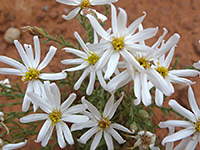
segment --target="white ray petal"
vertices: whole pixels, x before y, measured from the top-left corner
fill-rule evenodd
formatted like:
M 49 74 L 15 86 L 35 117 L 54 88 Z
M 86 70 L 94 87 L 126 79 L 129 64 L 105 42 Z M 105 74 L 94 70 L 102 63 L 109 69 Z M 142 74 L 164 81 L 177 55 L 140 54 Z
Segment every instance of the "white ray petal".
M 160 107 L 161 106 L 163 105 L 164 98 L 163 94 L 160 90 L 156 88 L 155 95 L 155 101 L 156 105 Z
M 193 128 L 186 128 L 188 129 L 184 129 L 177 132 L 168 136 L 163 139 L 162 144 L 163 145 L 168 142 L 172 142 L 177 141 L 181 139 L 183 139 L 193 134 L 194 132 Z
M 53 108 L 46 102 L 38 95 L 32 92 L 28 92 L 27 94 L 30 99 L 31 102 L 36 104 L 40 104 L 39 105 L 41 108 L 42 109 L 46 112 L 49 113 L 51 112 L 51 108 Z
M 121 125 L 116 123 L 113 123 L 110 125 L 111 127 L 124 132 L 131 134 L 135 133 L 133 132 L 132 132 L 128 129 L 125 127 Z
M 66 71 L 70 71 L 68 72 L 81 70 L 89 66 L 88 62 L 85 61 L 85 62 L 80 65 L 79 66 L 67 69 L 64 70 Z
M 46 146 L 48 143 L 52 135 L 54 127 L 52 125 L 47 132 L 45 136 L 41 142 L 41 144 L 43 147 L 47 147 Z
M 34 66 L 37 67 L 40 61 L 41 53 L 41 51 L 40 44 L 38 36 L 34 36 L 33 39 L 34 42 L 35 56 Z
M 98 126 L 99 123 L 97 121 L 93 120 L 89 120 L 89 121 L 77 124 L 72 124 L 71 129 L 71 131 L 81 130 L 85 128 L 90 128 L 96 126 Z
M 130 25 L 129 26 L 127 29 L 126 34 L 128 34 L 130 36 L 135 32 L 138 27 L 144 19 L 146 15 L 146 12 L 144 12 L 143 11 L 144 15 L 136 20 Z
M 127 22 L 127 14 L 125 10 L 121 8 L 118 8 L 120 11 L 118 15 L 117 21 L 119 33 L 121 37 L 124 36 L 126 28 Z
M 200 110 L 196 102 L 193 91 L 191 87 L 192 86 L 189 86 L 188 93 L 188 97 L 190 106 L 195 115 L 197 120 L 200 118 Z
M 112 107 L 111 107 L 109 112 L 108 119 L 109 120 L 112 118 L 115 113 L 117 108 L 123 99 L 124 95 L 124 92 L 121 92 L 121 96 L 122 95 L 119 99 L 120 100 L 116 100 L 118 101 L 114 103 Z M 108 116 L 104 116 L 102 117 L 106 117 Z
M 81 136 L 77 141 L 84 144 L 96 133 L 99 131 L 99 127 L 96 126 L 90 129 Z
M 18 40 L 14 40 L 14 43 L 22 60 L 26 67 L 26 68 L 31 67 L 31 63 L 27 55 L 24 50 L 24 49 L 21 44 L 20 44 Z
M 110 39 L 109 40 L 109 35 L 102 27 L 99 23 L 96 18 L 91 15 L 87 15 L 88 19 L 89 19 L 92 26 L 97 33 L 103 38 L 109 41 Z
M 141 31 L 135 34 L 130 38 L 127 40 L 134 42 L 134 43 L 137 42 L 141 41 L 146 40 L 156 35 L 157 31 L 158 31 L 158 27 L 154 28 L 148 28 Z
M 76 105 L 71 107 L 64 112 L 63 111 L 63 115 L 68 114 L 73 114 L 80 113 L 86 110 L 87 109 L 87 105 L 83 104 L 78 104 Z
M 99 130 L 101 131 L 97 132 L 90 147 L 90 150 L 95 150 L 97 147 L 102 137 L 103 130 Z
M 110 126 L 107 130 L 107 132 L 109 132 L 119 144 L 122 144 L 126 142 L 119 134 L 118 132 L 111 127 Z
M 166 68 L 169 68 L 171 62 L 174 55 L 175 50 L 175 46 L 173 47 L 172 48 L 169 53 L 164 62 Z
M 116 69 L 117 67 L 117 65 L 119 61 L 120 57 L 120 53 L 119 52 L 115 52 L 115 50 L 110 57 L 109 61 L 108 62 L 106 71 L 104 77 L 106 79 L 110 79 L 110 78 Z
M 75 37 L 78 41 L 81 46 L 85 52 L 89 55 L 89 49 L 88 48 L 78 33 L 79 32 L 74 32 L 74 35 Z
M 62 18 L 66 20 L 70 20 L 74 18 L 78 13 L 81 9 L 81 7 L 78 7 L 74 9 L 67 15 L 62 15 Z
M 91 95 L 93 91 L 96 77 L 96 73 L 94 72 L 90 72 L 90 77 L 88 86 L 86 90 L 86 94 L 89 95 Z
M 108 49 L 112 47 L 112 44 L 111 43 L 106 41 L 107 42 L 99 43 L 91 44 L 87 44 L 88 48 L 92 50 L 93 51 L 105 51 L 103 50 Z
M 38 134 L 36 142 L 38 142 L 42 141 L 48 131 L 51 126 L 51 119 L 47 119 L 44 123 L 41 129 L 40 130 L 39 134 Z
M 46 114 L 39 113 L 41 114 L 37 113 L 39 114 L 32 114 L 25 116 L 21 118 L 20 117 L 20 122 L 23 123 L 28 123 L 38 121 L 40 120 L 44 120 L 48 118 L 48 115 Z
M 124 47 L 125 45 L 126 49 L 130 49 L 130 51 L 135 52 L 135 51 L 144 52 L 151 52 L 155 51 L 155 50 L 148 46 L 139 44 L 135 44 L 131 42 L 126 42 L 128 43 L 125 43 Z
M 196 122 L 196 119 L 194 115 L 191 111 L 188 110 L 183 107 L 174 100 L 170 100 L 169 103 L 169 104 L 174 110 L 182 115 L 193 122 Z
M 148 91 L 147 78 L 147 74 L 140 74 L 141 78 L 140 76 L 142 88 L 142 101 L 145 106 L 149 106 L 151 103 L 151 95 L 149 89 Z
M 32 68 L 36 68 L 38 66 L 34 66 L 34 57 L 33 53 L 32 46 L 27 44 L 24 44 L 24 47 L 26 51 L 26 53 L 30 61 L 31 63 L 32 61 L 31 66 Z
M 159 47 L 163 40 L 165 36 L 168 32 L 169 31 L 165 28 L 163 28 L 164 32 L 163 33 L 159 38 L 156 43 L 152 46 L 153 49 L 157 49 Z
M 23 71 L 21 72 L 26 72 L 27 70 L 27 69 L 24 65 L 17 61 L 8 57 L 4 56 L 0 56 L 0 62 L 7 64 L 15 68 L 18 68 L 16 69 Z
M 106 85 L 106 83 L 103 77 L 102 71 L 100 70 L 96 72 L 97 74 L 97 76 L 101 86 L 105 89 Z
M 169 121 L 161 122 L 160 121 L 159 126 L 160 128 L 175 127 L 180 127 L 184 128 L 193 127 L 193 123 L 188 121 L 180 120 L 167 120 Z
M 73 93 L 71 94 L 70 94 L 68 98 L 61 104 L 61 111 L 64 112 L 67 110 L 74 101 L 76 99 L 76 95 L 77 94 Z
M 65 142 L 62 128 L 62 123 L 61 122 L 57 122 L 56 126 L 57 138 L 59 140 L 57 140 L 60 147 L 63 148 L 66 146 L 66 142 Z
M 110 98 L 107 102 L 104 108 L 103 115 L 104 116 L 108 116 L 111 108 L 113 106 L 114 102 L 114 93 L 113 95 L 112 93 Z
M 82 64 L 84 61 L 84 59 L 80 58 L 79 58 L 75 59 L 66 59 L 61 61 L 61 63 L 67 65 L 72 64 L 76 64 L 74 65 L 78 64 Z
M 67 74 L 63 71 L 59 73 L 41 73 L 39 76 L 40 79 L 47 80 L 54 80 L 52 81 L 64 79 L 67 77 Z
M 46 55 L 44 59 L 40 64 L 37 69 L 40 70 L 41 70 L 47 66 L 54 56 L 57 50 L 58 49 L 53 46 L 51 46 L 48 53 Z
M 79 89 L 83 81 L 88 75 L 89 73 L 87 69 L 85 69 L 81 76 L 78 80 L 74 85 L 74 89 L 77 90 Z
M 87 109 L 94 115 L 97 120 L 100 120 L 101 118 L 101 116 L 99 112 L 95 106 L 85 99 L 84 95 L 81 99 L 82 103 L 87 105 L 89 107 Z
M 103 68 L 107 63 L 111 56 L 113 52 L 113 50 L 111 49 L 107 49 L 103 54 L 101 57 L 94 66 L 95 68 L 95 70 L 99 70 Z
M 12 150 L 20 148 L 26 145 L 27 144 L 27 140 L 23 141 L 25 142 L 21 142 L 14 144 L 7 144 L 3 146 L 2 145 L 2 150 Z
M 189 85 L 197 83 L 194 81 L 193 83 L 191 80 L 179 77 L 171 74 L 171 71 L 168 75 L 168 80 L 169 78 L 170 82 L 182 84 L 186 84 Z
M 73 145 L 74 143 L 74 141 L 70 130 L 67 125 L 63 122 L 61 122 L 62 126 L 62 131 L 63 129 L 64 136 L 66 140 L 69 144 L 69 145 Z
M 55 0 L 58 2 L 64 4 L 73 6 L 77 6 L 81 4 L 82 0 L 72 0 L 74 1 L 70 0 Z
M 63 48 L 64 51 L 74 54 L 84 59 L 87 59 L 88 57 L 88 55 L 82 51 L 80 50 L 75 49 L 66 47 L 67 48 Z
M 153 57 L 157 57 L 157 58 L 161 56 L 171 49 L 171 48 L 177 44 L 180 38 L 180 35 L 176 33 L 172 36 L 171 36 L 169 40 L 156 52 L 155 52 Z
M 199 75 L 199 71 L 191 69 L 184 69 L 180 70 L 171 70 L 169 73 L 176 76 L 185 77 L 194 77 L 198 75 Z
M 114 150 L 114 147 L 112 138 L 110 134 L 105 130 L 104 131 L 104 138 L 106 142 L 107 148 L 108 146 L 108 150 Z
M 0 74 L 4 74 L 13 75 L 23 76 L 26 74 L 20 70 L 11 68 L 0 68 Z

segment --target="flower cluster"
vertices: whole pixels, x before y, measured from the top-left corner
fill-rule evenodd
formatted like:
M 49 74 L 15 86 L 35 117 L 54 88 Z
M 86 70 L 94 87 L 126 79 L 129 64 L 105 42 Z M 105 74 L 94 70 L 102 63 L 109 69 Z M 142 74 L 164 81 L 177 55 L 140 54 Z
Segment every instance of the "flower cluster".
M 120 88 L 128 84 L 133 83 L 133 94 L 130 99 L 134 98 L 133 103 L 136 107 L 142 103 L 146 107 L 152 105 L 153 98 L 157 107 L 162 107 L 164 102 L 165 96 L 170 96 L 175 92 L 174 83 L 183 84 L 189 87 L 188 92 L 189 102 L 193 113 L 180 105 L 174 100 L 170 100 L 169 104 L 175 112 L 183 116 L 185 120 L 171 120 L 159 123 L 159 128 L 169 128 L 169 134 L 162 140 L 162 145 L 166 145 L 166 150 L 172 150 L 189 149 L 194 150 L 200 140 L 200 111 L 197 105 L 191 86 L 196 83 L 184 77 L 194 77 L 199 75 L 200 62 L 194 64 L 194 69 L 180 69 L 174 70 L 170 67 L 180 35 L 175 32 L 167 41 L 163 40 L 168 32 L 167 29 L 163 28 L 163 33 L 152 46 L 147 45 L 145 41 L 155 37 L 158 31 L 158 27 L 148 28 L 144 29 L 142 23 L 146 16 L 146 12 L 128 26 L 127 23 L 128 18 L 125 10 L 120 7 L 118 15 L 116 7 L 112 3 L 119 0 L 56 0 L 56 2 L 77 7 L 67 15 L 61 16 L 68 21 L 73 18 L 78 14 L 85 19 L 87 18 L 93 32 L 91 36 L 93 42 L 85 42 L 75 30 L 74 35 L 80 46 L 79 48 L 72 47 L 64 47 L 63 50 L 68 53 L 73 54 L 78 58 L 60 60 L 63 65 L 73 65 L 73 67 L 64 69 L 59 73 L 44 73 L 42 70 L 48 65 L 55 55 L 57 48 L 53 46 L 50 47 L 48 53 L 40 64 L 40 44 L 38 35 L 33 37 L 34 45 L 34 53 L 32 46 L 28 44 L 24 44 L 24 48 L 16 39 L 14 43 L 21 58 L 20 62 L 6 56 L 0 56 L 0 61 L 14 68 L 0 68 L 0 74 L 13 75 L 21 76 L 21 81 L 28 84 L 23 98 L 22 111 L 27 113 L 30 109 L 31 103 L 33 104 L 33 113 L 20 118 L 20 123 L 31 123 L 40 121 L 44 121 L 42 126 L 35 141 L 37 143 L 41 142 L 42 147 L 47 146 L 55 127 L 57 136 L 57 142 L 60 148 L 65 148 L 67 144 L 72 145 L 75 143 L 72 132 L 89 128 L 84 134 L 79 133 L 79 137 L 78 142 L 85 144 L 94 136 L 94 137 L 89 149 L 94 150 L 99 146 L 103 137 L 108 150 L 114 150 L 114 145 L 113 138 L 120 144 L 127 142 L 116 130 L 124 131 L 126 137 L 132 137 L 136 141 L 130 149 L 134 149 L 138 146 L 140 150 L 161 150 L 156 144 L 156 135 L 145 129 L 137 130 L 137 135 L 133 135 L 136 130 L 131 130 L 115 121 L 114 116 L 117 109 L 121 104 L 125 94 L 122 92 L 120 97 L 116 102 L 114 96 L 115 92 Z M 75 93 L 69 94 L 69 97 L 62 101 L 61 93 L 59 87 L 53 81 L 66 79 L 68 72 L 83 71 L 79 78 L 73 86 L 74 90 L 79 90 L 85 79 L 89 76 L 88 85 L 85 89 L 87 95 L 92 95 L 96 84 L 96 79 L 98 79 L 99 83 L 103 89 L 111 94 L 109 100 L 101 103 L 105 106 L 103 111 L 88 98 L 86 100 L 85 96 L 80 95 L 82 104 L 78 104 Z M 90 7 L 96 5 L 109 5 L 111 9 L 111 27 L 106 31 L 101 23 L 108 18 Z M 0 149 L 15 149 L 23 147 L 28 142 L 26 141 L 15 144 L 7 144 L 0 138 Z M 42 37 L 46 37 L 47 33 L 43 30 L 39 28 L 34 28 L 34 34 L 42 33 Z M 4 122 L 4 113 L 0 112 L 0 117 L 1 125 L 5 127 L 9 134 L 9 130 Z M 0 82 L 0 84 L 11 88 L 8 79 Z M 177 145 L 174 149 L 174 141 L 183 140 Z M 175 133 L 176 127 L 186 128 Z M 130 109 L 130 117 L 134 113 Z M 28 26 L 30 33 L 32 29 Z M 154 91 L 154 98 L 151 91 Z M 102 98 L 106 99 L 105 94 Z M 119 111 L 126 111 L 125 109 Z

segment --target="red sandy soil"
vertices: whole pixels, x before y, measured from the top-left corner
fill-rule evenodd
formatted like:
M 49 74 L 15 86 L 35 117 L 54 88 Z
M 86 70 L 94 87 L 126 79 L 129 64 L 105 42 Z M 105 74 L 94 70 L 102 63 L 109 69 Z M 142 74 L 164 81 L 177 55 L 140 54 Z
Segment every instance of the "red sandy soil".
M 156 38 L 147 42 L 151 45 L 161 35 L 163 31 L 162 29 L 165 28 L 169 31 L 165 39 L 167 39 L 175 33 L 180 34 L 181 38 L 176 49 L 175 56 L 179 58 L 178 69 L 193 65 L 193 63 L 200 60 L 200 47 L 198 43 L 200 39 L 200 0 L 127 0 L 119 0 L 119 2 L 115 3 L 115 6 L 124 8 L 128 15 L 128 24 L 132 23 L 134 20 L 143 15 L 143 11 L 147 11 L 147 16 L 143 22 L 144 28 L 159 26 L 159 31 Z M 17 59 L 19 58 L 15 46 L 10 44 L 6 43 L 3 37 L 6 30 L 10 27 L 15 27 L 20 28 L 27 25 L 41 27 L 45 29 L 50 35 L 54 36 L 61 34 L 65 39 L 75 43 L 76 41 L 72 32 L 77 31 L 83 38 L 85 34 L 83 29 L 79 24 L 77 19 L 73 19 L 70 21 L 66 21 L 61 18 L 62 14 L 68 14 L 72 9 L 72 7 L 58 3 L 54 0 L 1 0 L 0 9 L 0 55 L 5 55 Z M 51 72 L 59 72 L 66 67 L 60 63 L 60 61 L 69 57 L 66 53 L 58 49 L 56 56 L 44 71 Z M 170 97 L 177 100 L 185 107 L 189 108 L 187 94 L 187 87 L 180 86 L 176 86 L 176 93 Z M 197 101 L 200 107 L 200 81 L 199 77 L 191 78 L 197 82 L 193 87 Z M 22 33 L 19 41 L 22 43 L 32 43 L 32 36 L 26 33 Z M 58 47 L 55 43 L 52 42 L 42 45 L 42 55 L 45 55 L 51 45 Z M 18 77 L 8 76 L 7 77 L 11 79 L 11 83 L 14 83 L 16 80 L 23 85 Z M 159 120 L 156 118 L 155 122 L 164 121 L 166 117 L 158 115 Z M 103 6 L 96 7 L 96 9 L 101 12 L 105 10 Z M 105 27 L 108 28 L 110 20 L 106 23 Z M 31 150 L 31 141 L 26 148 L 28 147 Z M 163 134 L 159 134 L 158 137 L 163 137 Z M 0 64 L 1 67 L 6 65 Z M 1 76 L 2 80 L 5 76 Z M 159 114 L 159 110 L 155 111 Z M 167 106 L 167 101 L 164 105 Z M 12 111 L 9 107 L 10 112 Z

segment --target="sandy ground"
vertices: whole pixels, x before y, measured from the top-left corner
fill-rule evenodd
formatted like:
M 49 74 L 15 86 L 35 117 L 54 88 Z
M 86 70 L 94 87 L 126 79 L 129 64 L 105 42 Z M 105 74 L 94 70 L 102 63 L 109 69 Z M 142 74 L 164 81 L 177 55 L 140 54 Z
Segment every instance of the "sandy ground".
M 180 34 L 181 38 L 176 49 L 175 56 L 179 58 L 178 69 L 183 68 L 187 66 L 191 66 L 194 62 L 200 61 L 200 46 L 197 41 L 200 40 L 200 0 L 125 0 L 119 0 L 119 2 L 115 3 L 115 6 L 124 8 L 128 15 L 128 24 L 132 23 L 134 20 L 143 15 L 143 11 L 147 11 L 147 15 L 143 23 L 144 28 L 159 26 L 159 31 L 156 37 L 146 43 L 152 44 L 162 33 L 164 27 L 169 31 L 165 39 L 167 39 L 175 33 Z M 0 55 L 5 55 L 17 59 L 19 56 L 14 45 L 6 43 L 3 37 L 6 31 L 10 27 L 15 27 L 20 28 L 27 25 L 41 27 L 45 29 L 50 35 L 54 36 L 62 34 L 65 39 L 75 43 L 75 39 L 72 32 L 76 31 L 84 37 L 85 32 L 76 19 L 72 19 L 71 21 L 66 21 L 61 18 L 61 14 L 68 14 L 72 9 L 72 7 L 63 5 L 58 3 L 54 0 L 14 0 L 0 0 L 1 3 L 0 8 Z M 59 62 L 62 60 L 69 57 L 66 53 L 58 49 L 56 56 L 45 70 L 45 71 L 58 72 L 66 67 Z M 188 107 L 187 92 L 187 88 L 183 86 L 176 86 L 176 93 L 170 96 L 183 104 L 183 106 Z M 197 101 L 200 107 L 200 81 L 199 77 L 190 79 L 197 82 L 193 87 Z M 22 43 L 32 43 L 32 36 L 26 33 L 22 33 L 19 41 Z M 51 45 L 58 47 L 55 43 L 52 42 L 42 45 L 42 55 L 44 57 Z M 14 83 L 17 79 L 20 83 L 20 78 L 16 77 L 6 76 L 12 80 L 11 83 Z M 104 6 L 94 7 L 99 11 L 104 11 Z M 110 20 L 106 23 L 105 28 L 108 28 L 110 24 Z M 165 116 L 159 116 L 160 119 L 156 121 L 164 120 Z M 0 64 L 1 67 L 6 65 Z M 5 76 L 1 76 L 2 80 Z M 24 85 L 21 82 L 20 85 Z M 167 107 L 167 102 L 165 104 Z

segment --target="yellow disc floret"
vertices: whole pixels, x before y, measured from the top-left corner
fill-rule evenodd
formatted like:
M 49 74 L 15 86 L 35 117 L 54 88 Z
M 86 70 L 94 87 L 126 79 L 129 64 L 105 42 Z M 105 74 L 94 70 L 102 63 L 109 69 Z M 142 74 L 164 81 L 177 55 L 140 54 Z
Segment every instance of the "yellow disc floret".
M 200 132 L 200 118 L 196 124 L 195 122 L 195 127 L 196 131 Z
M 90 52 L 90 56 L 86 59 L 85 60 L 85 61 L 89 61 L 87 62 L 92 65 L 96 64 L 96 63 L 99 59 L 100 57 L 94 53 Z
M 124 37 L 118 38 L 120 37 L 116 38 L 113 37 L 112 40 L 113 38 L 112 44 L 115 50 L 118 51 L 123 49 L 124 45 Z
M 61 121 L 62 114 L 60 110 L 53 110 L 55 111 L 51 111 L 53 112 L 49 114 L 49 117 L 51 120 L 52 125 L 55 125 L 56 123 Z
M 111 123 L 108 119 L 108 117 L 104 118 L 103 118 L 99 121 L 99 125 L 98 126 L 100 127 L 100 131 L 102 129 L 108 128 Z
M 139 58 L 139 60 L 136 56 L 136 60 L 140 63 L 139 64 L 145 68 L 146 69 L 150 68 L 150 64 L 148 60 L 143 57 Z
M 155 68 L 158 73 L 162 76 L 164 77 L 168 75 L 168 68 L 167 70 L 165 66 L 157 66 L 159 67 Z
M 140 138 L 142 142 L 142 147 L 149 148 L 149 146 L 151 143 L 151 138 L 149 137 L 145 134 L 141 135 L 140 134 Z
M 80 6 L 83 10 L 84 9 L 90 7 L 90 3 L 89 0 L 82 0 L 82 2 Z
M 22 81 L 24 82 L 30 80 L 34 80 L 38 79 L 38 77 L 40 73 L 40 71 L 39 71 L 34 68 L 30 68 L 29 66 L 28 70 L 29 68 L 29 71 L 25 73 L 26 74 L 22 77 Z

